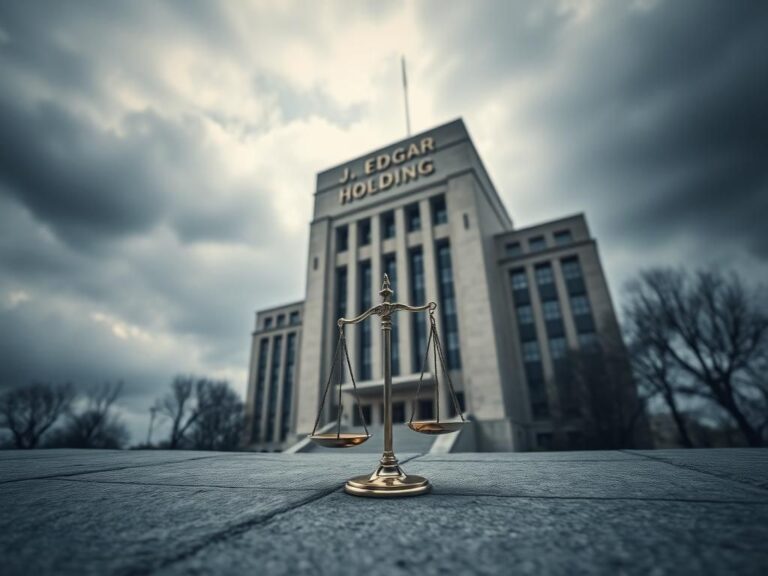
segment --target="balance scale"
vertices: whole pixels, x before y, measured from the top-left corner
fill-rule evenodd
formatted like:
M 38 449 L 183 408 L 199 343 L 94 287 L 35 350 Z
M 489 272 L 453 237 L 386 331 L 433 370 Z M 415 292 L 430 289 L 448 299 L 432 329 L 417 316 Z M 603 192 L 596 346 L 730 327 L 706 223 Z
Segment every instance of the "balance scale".
M 388 275 L 384 274 L 382 288 L 379 292 L 383 302 L 350 319 L 338 318 L 339 335 L 332 365 L 313 430 L 309 438 L 320 446 L 331 448 L 345 448 L 358 446 L 371 438 L 364 417 L 347 347 L 344 331 L 346 325 L 362 323 L 375 315 L 380 317 L 384 355 L 384 450 L 377 468 L 372 474 L 353 477 L 346 482 L 345 491 L 351 495 L 373 497 L 392 497 L 413 496 L 427 493 L 432 488 L 428 480 L 421 476 L 406 474 L 399 465 L 393 450 L 391 347 L 392 314 L 401 311 L 417 313 L 428 312 L 430 329 L 413 409 L 408 425 L 414 432 L 433 435 L 457 432 L 465 423 L 446 365 L 443 351 L 436 327 L 435 312 L 438 306 L 434 301 L 419 307 L 391 302 L 392 292 Z M 358 411 L 364 429 L 363 433 L 341 433 L 342 408 L 341 391 L 343 367 L 338 371 L 338 411 L 336 432 L 317 433 L 330 387 L 341 353 L 343 353 L 343 361 L 349 372 Z M 433 352 L 435 420 L 413 420 L 429 358 L 430 344 Z M 440 421 L 439 398 L 438 361 L 445 377 L 454 408 L 461 420 Z

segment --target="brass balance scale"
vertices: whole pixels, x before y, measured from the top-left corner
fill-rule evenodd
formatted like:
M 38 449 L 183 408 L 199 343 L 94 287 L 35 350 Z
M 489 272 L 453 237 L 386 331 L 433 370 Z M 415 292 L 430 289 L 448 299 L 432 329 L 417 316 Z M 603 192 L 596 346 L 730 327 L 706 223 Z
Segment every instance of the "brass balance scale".
M 346 325 L 360 323 L 375 315 L 380 317 L 384 354 L 384 450 L 377 468 L 372 474 L 359 476 L 349 479 L 345 485 L 345 491 L 351 495 L 377 497 L 395 497 L 419 495 L 429 492 L 431 487 L 429 481 L 421 476 L 406 474 L 399 465 L 393 450 L 391 347 L 392 314 L 400 311 L 413 312 L 428 312 L 430 329 L 412 413 L 408 426 L 414 432 L 433 435 L 457 432 L 465 423 L 446 365 L 443 350 L 436 328 L 435 313 L 437 305 L 434 301 L 419 307 L 398 303 L 391 303 L 392 293 L 389 278 L 385 273 L 381 291 L 382 302 L 351 319 L 338 318 L 339 335 L 332 365 L 313 430 L 309 438 L 319 445 L 330 448 L 345 448 L 357 446 L 371 438 L 364 417 L 347 347 L 344 331 Z M 341 432 L 342 405 L 341 400 L 342 373 L 344 364 L 348 368 L 359 415 L 364 431 L 360 433 Z M 435 416 L 435 420 L 414 420 L 429 357 L 432 346 Z M 336 432 L 317 433 L 318 428 L 336 367 L 343 362 L 338 374 L 338 403 Z M 444 374 L 455 411 L 461 420 L 440 421 L 438 361 Z M 341 353 L 344 359 L 340 362 Z

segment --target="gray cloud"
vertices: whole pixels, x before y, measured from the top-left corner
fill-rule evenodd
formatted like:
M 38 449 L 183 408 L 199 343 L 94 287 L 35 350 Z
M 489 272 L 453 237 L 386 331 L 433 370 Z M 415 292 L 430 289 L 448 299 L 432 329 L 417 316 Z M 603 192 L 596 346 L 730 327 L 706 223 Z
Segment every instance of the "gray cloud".
M 198 371 L 229 377 L 243 391 L 253 309 L 302 298 L 307 236 L 315 171 L 400 136 L 399 54 L 407 49 L 414 118 L 419 129 L 463 115 L 516 223 L 523 225 L 584 210 L 599 241 L 614 292 L 637 267 L 660 261 L 702 265 L 717 256 L 755 279 L 765 278 L 768 244 L 763 220 L 768 210 L 768 116 L 763 111 L 768 89 L 768 10 L 762 2 L 674 1 L 631 3 L 608 2 L 338 3 L 300 2 L 280 8 L 241 4 L 230 8 L 208 3 L 3 3 L 0 13 L 0 387 L 36 379 L 73 380 L 86 384 L 125 379 L 124 406 L 142 434 L 146 409 L 176 371 Z

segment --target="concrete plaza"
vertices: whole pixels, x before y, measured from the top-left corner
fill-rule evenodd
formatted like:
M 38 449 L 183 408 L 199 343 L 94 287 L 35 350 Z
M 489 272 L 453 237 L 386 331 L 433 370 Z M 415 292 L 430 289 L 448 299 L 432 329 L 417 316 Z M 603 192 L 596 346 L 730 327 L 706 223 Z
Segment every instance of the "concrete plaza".
M 0 571 L 3 575 L 94 574 L 326 574 L 333 575 L 412 574 L 768 574 L 768 449 L 730 449 L 726 450 L 399 455 L 407 472 L 431 478 L 434 493 L 413 499 L 381 500 L 355 498 L 340 491 L 345 478 L 372 470 L 377 458 L 374 454 L 316 453 L 294 455 L 171 451 L 99 451 L 49 450 L 0 452 Z

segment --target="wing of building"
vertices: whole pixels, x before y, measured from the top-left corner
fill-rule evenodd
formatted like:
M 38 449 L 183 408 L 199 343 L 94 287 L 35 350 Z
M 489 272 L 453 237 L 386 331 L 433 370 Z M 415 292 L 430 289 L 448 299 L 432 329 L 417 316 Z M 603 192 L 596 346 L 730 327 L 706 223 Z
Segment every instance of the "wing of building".
M 310 231 L 305 301 L 259 311 L 252 337 L 244 445 L 255 450 L 283 450 L 313 431 L 338 335 L 336 318 L 355 315 L 376 303 L 383 274 L 388 273 L 395 293 L 392 301 L 420 305 L 434 299 L 439 305 L 438 323 L 448 365 L 462 410 L 473 422 L 462 449 L 491 451 L 646 446 L 649 437 L 642 407 L 638 401 L 598 251 L 583 213 L 516 230 L 461 120 L 456 120 L 318 173 Z M 393 418 L 403 423 L 414 408 L 418 418 L 431 418 L 437 408 L 425 397 L 412 406 L 426 346 L 428 324 L 421 314 L 398 314 L 393 325 Z M 360 393 L 363 417 L 374 428 L 382 419 L 382 361 L 379 323 L 374 320 L 347 330 L 349 350 Z M 349 382 L 342 385 L 344 423 L 352 427 L 360 424 Z M 441 394 L 439 413 L 456 415 L 448 394 Z M 334 406 L 320 417 L 320 425 L 334 419 Z

